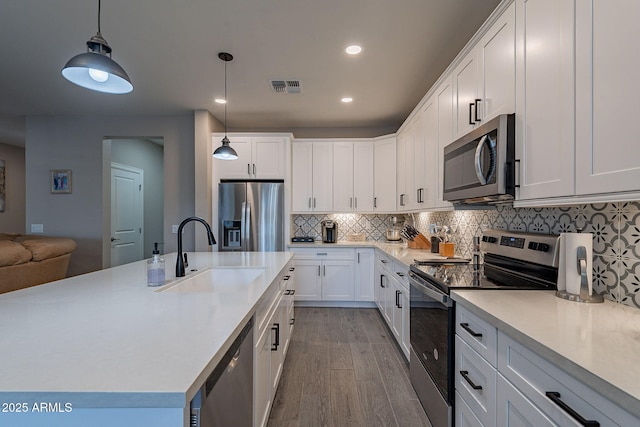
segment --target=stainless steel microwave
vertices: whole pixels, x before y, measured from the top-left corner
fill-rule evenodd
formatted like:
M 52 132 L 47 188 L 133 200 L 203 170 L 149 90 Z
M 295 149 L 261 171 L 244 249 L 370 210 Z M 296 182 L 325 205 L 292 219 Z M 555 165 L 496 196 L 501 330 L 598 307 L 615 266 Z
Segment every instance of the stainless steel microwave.
M 444 152 L 443 199 L 448 201 L 467 204 L 478 203 L 487 204 L 505 202 L 513 200 L 515 193 L 515 114 L 510 114 L 500 115 L 475 129 L 463 137 L 445 147 Z

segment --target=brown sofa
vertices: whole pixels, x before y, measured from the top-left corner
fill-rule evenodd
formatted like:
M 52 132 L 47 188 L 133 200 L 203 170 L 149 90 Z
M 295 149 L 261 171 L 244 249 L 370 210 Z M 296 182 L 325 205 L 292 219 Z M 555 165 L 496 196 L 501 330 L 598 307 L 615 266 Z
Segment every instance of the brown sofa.
M 0 294 L 61 279 L 65 278 L 71 255 L 77 244 L 71 239 L 67 238 L 12 234 L 0 234 Z

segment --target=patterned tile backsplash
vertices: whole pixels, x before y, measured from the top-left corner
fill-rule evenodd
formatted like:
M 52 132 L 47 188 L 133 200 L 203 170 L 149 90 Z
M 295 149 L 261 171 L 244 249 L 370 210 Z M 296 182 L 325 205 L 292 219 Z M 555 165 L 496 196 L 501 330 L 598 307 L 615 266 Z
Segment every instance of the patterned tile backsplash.
M 613 301 L 640 308 L 640 202 L 617 202 L 613 203 L 537 208 L 515 208 L 509 205 L 502 205 L 486 210 L 466 210 L 396 214 L 397 218 L 413 225 L 428 237 L 429 224 L 448 225 L 452 230 L 451 240 L 455 243 L 457 256 L 471 257 L 473 236 L 481 236 L 486 228 L 546 233 L 577 232 L 593 233 L 593 281 L 594 291 Z M 346 240 L 349 233 L 364 233 L 367 240 L 385 241 L 385 232 L 391 223 L 391 215 L 332 214 L 328 215 L 291 215 L 291 235 L 309 235 L 321 240 L 321 221 L 327 219 L 337 221 L 340 241 Z

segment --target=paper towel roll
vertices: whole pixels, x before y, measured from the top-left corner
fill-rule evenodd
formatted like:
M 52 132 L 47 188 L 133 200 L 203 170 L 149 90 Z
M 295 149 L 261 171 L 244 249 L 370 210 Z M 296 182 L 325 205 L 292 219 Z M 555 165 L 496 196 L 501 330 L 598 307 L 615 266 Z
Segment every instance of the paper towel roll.
M 580 290 L 581 276 L 578 268 L 577 253 L 578 247 L 583 246 L 586 250 L 586 264 L 589 295 L 592 295 L 592 264 L 593 252 L 592 245 L 593 237 L 591 233 L 561 233 L 560 238 L 560 250 L 558 280 L 557 287 L 559 291 L 565 290 L 571 294 L 580 295 Z

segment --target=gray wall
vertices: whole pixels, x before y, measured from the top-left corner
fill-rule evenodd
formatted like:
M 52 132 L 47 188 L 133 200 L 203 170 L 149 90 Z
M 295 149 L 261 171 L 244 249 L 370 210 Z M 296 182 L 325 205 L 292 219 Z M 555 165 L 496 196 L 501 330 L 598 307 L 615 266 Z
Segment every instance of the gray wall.
M 103 139 L 154 135 L 164 138 L 164 220 L 165 252 L 176 251 L 176 238 L 171 232 L 171 224 L 179 223 L 183 218 L 194 215 L 195 186 L 194 161 L 194 114 L 181 116 L 103 116 L 97 117 L 73 116 L 29 116 L 26 122 L 26 227 L 33 223 L 44 224 L 44 234 L 71 237 L 77 241 L 78 247 L 71 260 L 68 274 L 73 275 L 102 269 L 104 260 L 103 235 L 110 225 L 109 210 L 104 208 L 110 203 L 103 195 L 103 180 L 110 167 L 110 152 L 108 154 L 106 167 L 103 158 Z M 49 169 L 71 169 L 73 173 L 73 194 L 50 194 Z M 186 232 L 183 239 L 185 248 L 190 251 L 194 246 L 193 233 Z
M 163 146 L 146 139 L 111 139 L 111 161 L 118 163 L 135 167 L 143 170 L 143 192 L 144 198 L 143 202 L 144 224 L 144 258 L 152 257 L 153 242 L 164 243 L 163 222 L 164 198 L 164 189 Z M 164 246 L 159 246 L 160 252 L 164 253 Z
M 25 152 L 24 148 L 0 143 L 0 159 L 5 160 L 5 171 L 6 205 L 5 212 L 0 213 L 0 232 L 11 233 L 25 233 Z

